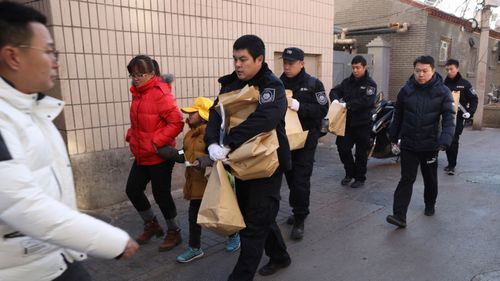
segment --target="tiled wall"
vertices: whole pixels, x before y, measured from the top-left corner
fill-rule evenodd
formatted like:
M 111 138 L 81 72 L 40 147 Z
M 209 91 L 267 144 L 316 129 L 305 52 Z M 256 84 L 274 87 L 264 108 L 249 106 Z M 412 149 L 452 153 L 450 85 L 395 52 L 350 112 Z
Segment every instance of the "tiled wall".
M 327 89 L 331 86 L 333 7 L 333 1 L 265 0 L 175 0 L 171 1 L 155 0 L 150 1 L 130 0 L 85 1 L 71 0 L 30 1 L 49 15 L 49 27 L 53 33 L 57 48 L 61 51 L 60 62 L 60 82 L 53 94 L 61 97 L 67 102 L 63 117 L 58 119 L 57 125 L 66 136 L 69 151 L 72 155 L 125 147 L 124 136 L 129 125 L 129 111 L 130 95 L 128 89 L 130 82 L 127 77 L 126 64 L 136 54 L 149 54 L 159 62 L 162 72 L 175 74 L 174 93 L 180 106 L 186 106 L 193 98 L 201 95 L 214 97 L 218 91 L 217 77 L 232 72 L 232 43 L 241 35 L 250 33 L 259 35 L 266 44 L 266 57 L 271 68 L 274 69 L 273 53 L 291 45 L 300 46 L 308 53 L 321 55 L 321 77 Z

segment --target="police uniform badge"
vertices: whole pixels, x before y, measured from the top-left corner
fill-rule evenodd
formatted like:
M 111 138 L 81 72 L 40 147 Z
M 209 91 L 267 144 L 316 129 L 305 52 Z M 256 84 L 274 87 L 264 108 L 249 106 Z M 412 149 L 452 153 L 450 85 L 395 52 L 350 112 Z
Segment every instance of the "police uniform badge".
M 262 104 L 272 102 L 275 100 L 275 89 L 271 88 L 264 88 L 260 96 L 259 103 Z
M 328 100 L 324 91 L 319 92 L 315 93 L 317 102 L 321 105 L 324 105 L 328 103 Z
M 376 91 L 374 87 L 368 86 L 366 90 L 366 95 L 370 96 L 375 94 L 375 90 Z

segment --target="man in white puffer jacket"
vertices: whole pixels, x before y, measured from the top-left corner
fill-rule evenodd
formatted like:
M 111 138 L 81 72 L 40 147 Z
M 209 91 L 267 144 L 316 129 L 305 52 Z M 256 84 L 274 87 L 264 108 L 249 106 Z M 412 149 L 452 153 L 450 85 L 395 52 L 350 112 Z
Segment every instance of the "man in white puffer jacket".
M 9 2 L 0 2 L 0 220 L 0 280 L 14 281 L 77 280 L 91 280 L 90 275 L 78 261 L 85 259 L 87 254 L 103 258 L 129 257 L 137 252 L 138 246 L 126 232 L 80 212 L 76 208 L 72 171 L 64 142 L 52 121 L 62 110 L 63 102 L 40 93 L 53 87 L 58 68 L 57 55 L 51 35 L 45 25 L 46 21 L 45 17 L 34 9 Z

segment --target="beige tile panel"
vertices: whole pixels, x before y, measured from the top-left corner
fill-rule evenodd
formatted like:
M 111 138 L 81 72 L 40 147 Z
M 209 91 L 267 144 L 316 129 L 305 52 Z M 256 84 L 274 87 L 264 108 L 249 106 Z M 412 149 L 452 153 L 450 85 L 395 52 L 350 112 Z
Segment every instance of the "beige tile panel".
M 107 150 L 110 148 L 109 131 L 109 127 L 102 127 L 100 128 L 101 134 L 101 138 L 102 148 L 103 150 Z
M 118 148 L 118 138 L 116 126 L 112 126 L 110 127 L 109 128 L 109 140 L 110 148 Z M 120 135 L 120 138 L 123 138 L 123 135 Z
M 164 73 L 174 73 L 178 78 L 173 90 L 180 103 L 188 103 L 189 99 L 198 95 L 215 96 L 219 88 L 216 78 L 232 71 L 231 49 L 234 39 L 244 33 L 256 33 L 264 39 L 267 48 L 266 55 L 270 65 L 274 67 L 273 54 L 287 46 L 300 46 L 308 53 L 321 54 L 320 76 L 327 88 L 331 86 L 331 48 L 333 41 L 331 30 L 333 23 L 333 3 L 327 2 L 288 0 L 273 1 L 255 0 L 249 6 L 249 1 L 199 1 L 195 0 L 149 1 L 127 0 L 71 1 L 51 0 L 52 28 L 57 48 L 62 51 L 59 70 L 61 95 L 72 106 L 70 114 L 65 112 L 65 120 L 68 130 L 68 140 L 82 135 L 81 128 L 95 129 L 83 132 L 86 141 L 74 145 L 70 152 L 98 150 L 127 145 L 116 137 L 129 122 L 130 82 L 127 78 L 126 65 L 133 56 L 143 53 L 152 55 L 158 60 Z M 299 13 L 293 11 L 298 4 L 305 8 Z M 86 116 L 90 112 L 90 126 Z M 77 127 L 78 131 L 68 129 Z M 97 130 L 96 126 L 104 126 Z
M 92 133 L 94 140 L 94 151 L 102 151 L 103 149 L 102 142 L 101 129 L 99 128 L 94 128 L 92 129 Z

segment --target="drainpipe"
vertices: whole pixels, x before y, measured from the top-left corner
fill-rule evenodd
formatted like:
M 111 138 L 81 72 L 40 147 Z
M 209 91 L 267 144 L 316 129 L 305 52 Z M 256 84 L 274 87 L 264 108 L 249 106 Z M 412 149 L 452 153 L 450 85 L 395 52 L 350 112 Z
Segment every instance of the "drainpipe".
M 356 39 L 339 39 L 335 38 L 334 40 L 334 44 L 345 45 L 354 45 L 358 42 L 357 41 Z
M 398 23 L 389 23 L 389 24 L 377 26 L 372 27 L 354 28 L 345 28 L 344 27 L 343 32 L 352 32 L 373 30 L 384 29 L 390 28 L 399 27 L 400 24 Z
M 392 23 L 387 26 L 380 27 L 371 27 L 365 28 L 351 29 L 347 29 L 349 28 L 344 29 L 342 35 L 346 36 L 347 35 L 353 36 L 358 35 L 366 35 L 381 34 L 398 33 L 402 33 L 407 32 L 411 24 L 407 23 Z

